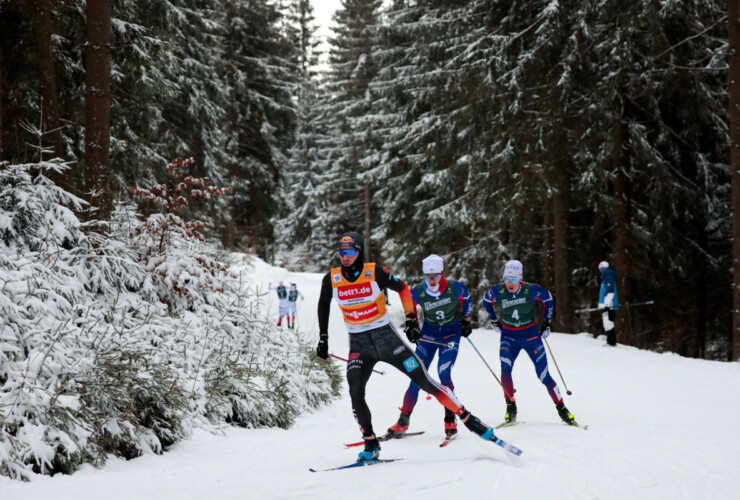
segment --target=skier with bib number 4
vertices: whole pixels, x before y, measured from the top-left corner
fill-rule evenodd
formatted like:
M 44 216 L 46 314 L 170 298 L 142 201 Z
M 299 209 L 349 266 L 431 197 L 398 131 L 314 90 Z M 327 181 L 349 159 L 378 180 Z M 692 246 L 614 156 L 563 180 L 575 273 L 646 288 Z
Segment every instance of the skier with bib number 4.
M 523 266 L 519 260 L 511 260 L 506 263 L 503 275 L 504 282 L 491 286 L 484 295 L 483 303 L 490 316 L 492 327 L 501 335 L 500 346 L 501 377 L 507 409 L 505 422 L 516 422 L 517 411 L 512 374 L 514 363 L 523 348 L 533 362 L 537 376 L 545 386 L 556 407 L 558 414 L 566 424 L 576 425 L 574 417 L 565 406 L 557 384 L 550 374 L 543 341 L 550 333 L 550 327 L 554 309 L 554 301 L 550 292 L 538 284 L 523 282 Z M 544 305 L 544 320 L 538 330 L 535 314 L 535 306 L 538 302 Z M 497 316 L 496 309 L 501 313 Z
M 412 342 L 417 343 L 416 352 L 427 370 L 435 355 L 439 350 L 438 371 L 440 382 L 451 391 L 455 391 L 451 376 L 451 372 L 457 358 L 461 336 L 467 337 L 472 332 L 471 315 L 471 296 L 465 285 L 458 281 L 448 282 L 444 275 L 444 261 L 439 255 L 431 254 L 422 261 L 422 268 L 425 278 L 423 283 L 412 288 L 411 293 L 415 309 L 420 306 L 423 313 L 423 324 L 419 338 L 408 338 Z M 418 400 L 419 386 L 412 381 L 405 394 L 398 422 L 388 429 L 388 437 L 402 436 L 408 429 L 410 416 Z M 444 425 L 446 440 L 451 439 L 457 432 L 455 413 L 445 407 Z
M 349 353 L 346 373 L 354 416 L 360 427 L 364 442 L 364 450 L 359 453 L 358 461 L 374 461 L 379 457 L 380 445 L 373 429 L 370 412 L 365 399 L 365 389 L 376 362 L 383 361 L 395 367 L 461 419 L 469 430 L 514 452 L 494 436 L 494 430 L 471 414 L 459 401 L 452 391 L 429 376 L 422 361 L 394 328 L 386 308 L 385 295 L 387 288 L 396 291 L 400 296 L 406 316 L 405 334 L 410 338 L 419 338 L 420 330 L 413 307 L 413 301 L 408 286 L 402 281 L 392 275 L 389 270 L 364 261 L 364 239 L 356 232 L 347 232 L 340 238 L 337 250 L 341 266 L 334 268 L 323 277 L 318 306 L 319 340 L 316 351 L 319 358 L 328 360 L 328 330 L 331 299 L 337 300 L 349 335 Z

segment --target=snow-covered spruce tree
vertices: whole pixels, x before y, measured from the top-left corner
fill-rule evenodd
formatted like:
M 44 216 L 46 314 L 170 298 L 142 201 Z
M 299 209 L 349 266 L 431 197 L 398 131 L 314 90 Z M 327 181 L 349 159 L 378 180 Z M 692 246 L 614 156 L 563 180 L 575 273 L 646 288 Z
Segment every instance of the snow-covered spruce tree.
M 323 199 L 321 187 L 325 182 L 325 170 L 328 166 L 325 160 L 325 147 L 330 141 L 317 109 L 323 84 L 316 73 L 319 57 L 313 8 L 309 0 L 295 0 L 291 5 L 291 20 L 295 26 L 295 42 L 300 48 L 298 63 L 301 73 L 301 80 L 295 98 L 298 122 L 294 141 L 289 151 L 288 165 L 281 180 L 280 191 L 284 201 L 281 214 L 276 223 L 277 263 L 301 270 L 318 270 L 318 266 L 326 260 L 325 250 L 329 248 L 335 236 L 322 233 L 319 221 L 328 206 Z
M 292 142 L 296 124 L 295 104 L 293 100 L 300 78 L 298 55 L 299 47 L 293 43 L 295 33 L 277 3 L 258 0 L 226 0 L 223 5 L 229 14 L 224 24 L 224 76 L 230 87 L 229 95 L 232 104 L 229 110 L 229 120 L 234 124 L 235 140 L 229 147 L 235 148 L 236 162 L 229 165 L 227 181 L 233 193 L 229 200 L 229 205 L 232 221 L 224 240 L 227 245 L 255 249 L 264 257 L 271 251 L 274 238 L 271 219 L 278 213 L 281 203 L 277 193 L 279 179 L 288 162 L 286 152 Z
M 724 165 L 727 145 L 727 93 L 722 82 L 726 77 L 726 51 L 725 5 L 718 1 L 687 1 L 677 2 L 617 4 L 608 1 L 599 7 L 584 4 L 574 37 L 580 41 L 582 64 L 571 110 L 578 112 L 578 148 L 573 152 L 580 174 L 577 186 L 581 199 L 587 200 L 595 219 L 586 218 L 583 225 L 606 236 L 599 249 L 602 256 L 612 257 L 620 278 L 620 300 L 660 299 L 661 306 L 624 313 L 620 341 L 674 351 L 693 356 L 720 356 L 729 328 L 730 301 L 724 290 L 729 286 L 729 179 Z M 690 299 L 678 289 L 680 283 L 697 283 L 697 294 Z M 591 260 L 583 263 L 593 270 L 600 257 L 591 253 Z M 656 328 L 655 318 L 664 318 Z
M 368 85 L 376 74 L 377 66 L 373 56 L 377 41 L 381 1 L 346 0 L 334 15 L 335 27 L 329 50 L 329 67 L 326 77 L 326 86 L 322 93 L 325 97 L 317 106 L 319 127 L 326 132 L 327 142 L 319 142 L 325 175 L 320 194 L 327 204 L 317 221 L 316 226 L 324 241 L 333 241 L 340 232 L 350 229 L 364 233 L 371 229 L 379 215 L 379 208 L 372 205 L 372 193 L 375 189 L 375 181 L 372 176 L 364 176 L 379 162 L 379 141 L 368 118 L 373 112 L 373 97 Z M 376 259 L 371 234 L 365 234 L 368 259 Z M 329 258 L 329 247 L 325 251 L 325 263 Z
M 378 76 L 370 86 L 379 97 L 375 107 L 375 115 L 381 125 L 384 148 L 382 167 L 376 172 L 381 186 L 375 201 L 385 209 L 379 231 L 389 258 L 397 267 L 418 276 L 419 262 L 427 252 L 445 254 L 453 276 L 464 279 L 475 291 L 498 266 L 498 257 L 508 249 L 502 245 L 501 227 L 495 217 L 503 215 L 496 198 L 509 190 L 511 165 L 516 162 L 516 155 L 499 134 L 485 135 L 494 125 L 498 103 L 486 86 L 492 77 L 490 68 L 496 47 L 486 22 L 488 7 L 481 2 L 424 1 L 411 4 L 397 1 L 387 14 L 388 22 L 382 29 Z M 492 150 L 502 148 L 497 157 Z
M 82 463 L 102 464 L 110 454 L 131 458 L 147 452 L 160 453 L 165 447 L 188 436 L 193 426 L 233 422 L 242 425 L 290 425 L 296 415 L 320 404 L 336 394 L 341 382 L 337 371 L 313 360 L 310 346 L 302 346 L 295 336 L 276 335 L 261 319 L 259 298 L 237 279 L 222 275 L 222 291 L 194 285 L 191 296 L 175 294 L 169 298 L 181 304 L 163 304 L 154 277 L 146 268 L 149 257 L 132 247 L 128 236 L 140 226 L 135 211 L 123 206 L 114 212 L 107 235 L 85 232 L 69 206 L 79 211 L 82 202 L 52 184 L 43 172 L 64 167 L 57 162 L 1 166 L 0 177 L 0 362 L 0 474 L 24 480 L 32 473 L 74 472 Z M 190 244 L 171 265 L 187 269 L 201 264 L 204 253 L 215 259 L 213 246 Z

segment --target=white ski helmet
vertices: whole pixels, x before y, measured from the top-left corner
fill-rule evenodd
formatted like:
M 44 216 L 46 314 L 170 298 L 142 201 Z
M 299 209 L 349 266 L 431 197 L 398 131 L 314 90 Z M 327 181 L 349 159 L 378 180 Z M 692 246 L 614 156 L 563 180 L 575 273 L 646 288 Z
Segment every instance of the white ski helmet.
M 440 256 L 435 254 L 431 254 L 423 260 L 422 265 L 422 270 L 424 274 L 442 274 L 444 270 L 444 261 Z
M 503 277 L 512 277 L 522 279 L 523 275 L 523 266 L 521 262 L 517 260 L 511 260 L 506 263 L 504 270 Z

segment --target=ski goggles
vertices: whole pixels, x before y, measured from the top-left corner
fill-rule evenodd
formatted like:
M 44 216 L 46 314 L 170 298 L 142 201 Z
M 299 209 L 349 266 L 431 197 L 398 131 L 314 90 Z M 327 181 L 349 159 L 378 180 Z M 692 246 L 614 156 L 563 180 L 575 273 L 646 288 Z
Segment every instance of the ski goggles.
M 425 274 L 426 279 L 430 280 L 431 281 L 438 280 L 440 279 L 442 275 L 440 274 Z
M 350 258 L 355 256 L 359 254 L 358 253 L 357 251 L 353 249 L 339 249 L 338 252 L 340 257 L 348 257 Z
M 509 282 L 515 283 L 520 281 L 520 278 L 514 277 L 504 277 L 504 281 Z

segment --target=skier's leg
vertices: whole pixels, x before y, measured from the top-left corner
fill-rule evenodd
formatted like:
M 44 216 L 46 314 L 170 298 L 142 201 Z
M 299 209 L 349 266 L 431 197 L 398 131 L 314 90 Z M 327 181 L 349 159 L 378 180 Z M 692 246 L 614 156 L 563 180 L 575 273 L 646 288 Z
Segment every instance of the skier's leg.
M 364 436 L 373 434 L 371 413 L 365 399 L 365 390 L 367 382 L 377 361 L 375 350 L 369 340 L 369 336 L 365 333 L 350 334 L 350 354 L 346 374 L 353 412 Z
M 378 359 L 393 366 L 406 375 L 424 391 L 439 400 L 442 405 L 459 415 L 462 410 L 462 405 L 452 391 L 430 377 L 423 362 L 419 357 L 402 338 L 400 334 L 390 324 L 373 331 L 374 344 L 378 354 Z
M 451 377 L 451 372 L 457 358 L 459 350 L 460 334 L 453 334 L 444 337 L 440 340 L 444 343 L 452 342 L 455 344 L 451 347 L 441 347 L 438 360 L 438 371 L 440 382 L 451 391 L 454 391 L 454 384 Z M 450 410 L 445 408 L 444 423 L 446 437 L 457 433 L 455 414 Z
M 405 374 L 423 390 L 433 396 L 446 408 L 460 417 L 468 429 L 486 440 L 490 440 L 494 435 L 493 429 L 479 420 L 467 410 L 463 406 L 452 391 L 430 377 L 422 362 L 401 337 L 395 329 L 389 324 L 372 332 L 372 336 L 379 360 L 387 362 Z
M 414 408 L 418 400 L 418 394 L 420 389 L 418 385 L 412 381 L 409 386 L 404 396 L 402 407 L 400 408 L 401 412 L 407 415 L 410 415 Z M 419 358 L 426 369 L 428 369 L 432 361 L 437 350 L 437 345 L 421 342 L 416 348 L 415 353 Z
M 524 348 L 534 365 L 538 377 L 546 388 L 550 396 L 555 404 L 562 402 L 562 397 L 555 381 L 549 372 L 545 348 L 541 336 L 537 335 L 527 339 L 525 343 Z
M 454 342 L 453 347 L 441 347 L 440 349 L 438 363 L 438 373 L 440 382 L 452 391 L 454 391 L 454 385 L 451 376 L 452 369 L 456 361 L 459 351 L 460 334 L 455 334 L 444 337 L 440 340 L 444 343 Z
M 518 341 L 514 338 L 502 333 L 500 344 L 501 378 L 502 384 L 507 401 L 514 401 L 514 389 L 512 373 L 514 363 L 519 354 L 521 347 Z M 507 397 L 506 394 L 510 395 L 511 398 Z

